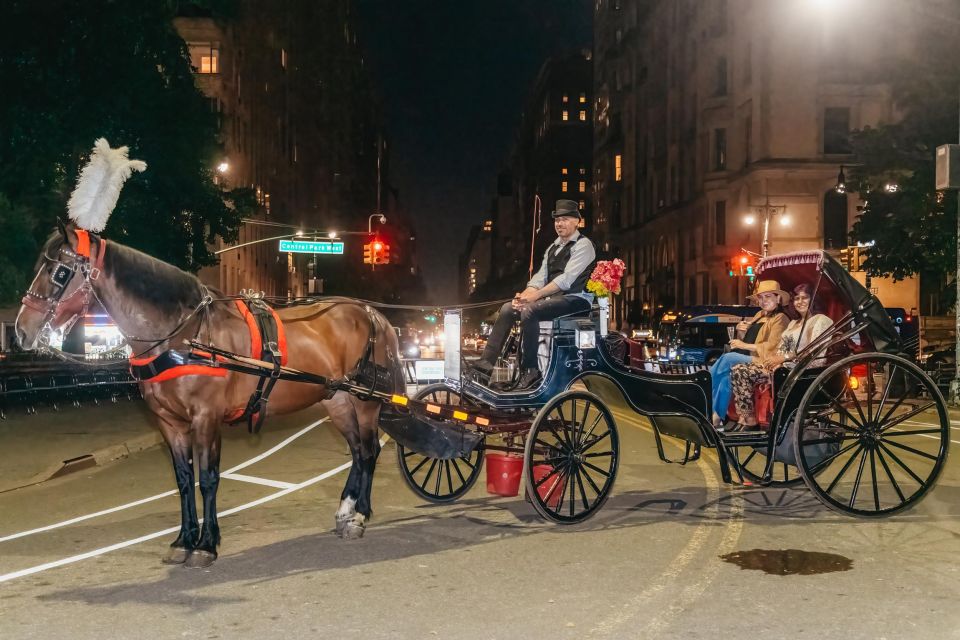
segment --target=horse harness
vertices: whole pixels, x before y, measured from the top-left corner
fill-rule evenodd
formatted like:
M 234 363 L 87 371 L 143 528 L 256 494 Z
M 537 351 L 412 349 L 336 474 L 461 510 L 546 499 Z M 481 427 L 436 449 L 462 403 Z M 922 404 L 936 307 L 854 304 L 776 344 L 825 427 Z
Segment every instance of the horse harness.
M 53 325 L 60 326 L 64 335 L 72 328 L 76 321 L 86 315 L 93 293 L 92 281 L 97 280 L 102 272 L 106 245 L 106 240 L 85 230 L 76 229 L 78 241 L 76 251 L 67 243 L 62 243 L 57 258 L 44 254 L 46 263 L 41 266 L 34 280 L 38 277 L 48 262 L 53 264 L 49 279 L 54 288 L 53 292 L 48 296 L 37 293 L 31 288 L 27 290 L 21 301 L 23 305 L 43 314 L 41 322 L 40 340 L 44 346 L 48 346 L 53 330 Z M 77 273 L 81 274 L 84 281 L 75 291 L 65 298 L 64 294 Z M 98 246 L 96 258 L 91 258 L 91 237 Z M 69 319 L 64 322 L 58 322 L 59 318 L 66 316 L 70 314 Z

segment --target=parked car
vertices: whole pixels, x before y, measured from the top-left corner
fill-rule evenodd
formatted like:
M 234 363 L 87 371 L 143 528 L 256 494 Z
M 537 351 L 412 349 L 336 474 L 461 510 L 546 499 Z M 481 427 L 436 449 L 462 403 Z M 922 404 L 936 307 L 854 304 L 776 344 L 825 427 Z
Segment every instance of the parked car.
M 735 326 L 743 320 L 751 318 L 759 311 L 758 307 L 738 305 L 699 305 L 666 312 L 662 317 L 658 334 L 658 360 L 693 365 L 710 365 L 724 352 L 724 348 L 730 339 L 728 329 Z

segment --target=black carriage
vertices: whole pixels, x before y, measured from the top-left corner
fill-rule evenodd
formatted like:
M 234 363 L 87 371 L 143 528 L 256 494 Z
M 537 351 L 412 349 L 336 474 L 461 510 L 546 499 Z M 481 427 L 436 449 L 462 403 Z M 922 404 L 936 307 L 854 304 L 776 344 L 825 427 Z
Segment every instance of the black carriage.
M 485 452 L 496 451 L 523 457 L 526 496 L 543 517 L 559 523 L 579 522 L 593 515 L 611 494 L 620 457 L 618 425 L 633 423 L 652 430 L 660 459 L 683 464 L 698 459 L 704 447 L 715 449 L 724 482 L 780 486 L 805 483 L 821 502 L 842 513 L 858 516 L 887 516 L 914 506 L 936 482 L 947 456 L 950 424 L 944 399 L 932 380 L 903 353 L 897 330 L 880 302 L 824 251 L 810 251 L 769 257 L 758 264 L 757 273 L 778 281 L 785 290 L 806 282 L 834 325 L 772 376 L 773 412 L 768 424 L 748 431 L 720 432 L 711 425 L 711 379 L 706 369 L 678 375 L 629 368 L 612 355 L 610 345 L 600 334 L 596 317 L 556 319 L 549 330 L 549 360 L 541 385 L 533 391 L 499 392 L 473 380 L 451 380 L 422 389 L 416 397 L 435 427 L 446 428 L 444 453 L 398 442 L 397 451 L 401 472 L 414 493 L 431 502 L 450 502 L 465 494 L 479 477 Z M 664 449 L 664 437 L 679 439 L 685 454 L 672 461 Z

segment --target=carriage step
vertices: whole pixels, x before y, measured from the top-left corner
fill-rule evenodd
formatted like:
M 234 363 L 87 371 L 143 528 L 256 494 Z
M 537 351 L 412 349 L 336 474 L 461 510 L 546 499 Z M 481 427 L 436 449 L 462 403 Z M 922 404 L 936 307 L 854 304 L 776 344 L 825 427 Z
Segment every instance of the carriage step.
M 767 444 L 769 435 L 767 431 L 741 431 L 739 432 L 720 432 L 721 440 L 724 444 L 738 446 L 764 445 Z

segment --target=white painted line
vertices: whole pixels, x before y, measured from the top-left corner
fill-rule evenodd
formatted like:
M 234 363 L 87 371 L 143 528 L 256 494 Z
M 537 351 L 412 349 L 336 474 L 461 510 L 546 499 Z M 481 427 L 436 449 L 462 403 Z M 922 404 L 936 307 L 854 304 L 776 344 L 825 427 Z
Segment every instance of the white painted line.
M 103 510 L 42 527 L 5 536 L 0 538 L 0 543 L 11 540 L 59 528 L 144 504 L 167 497 L 177 495 L 178 490 L 171 490 L 156 495 L 115 507 Z M 305 434 L 330 418 L 325 417 L 309 425 L 269 450 L 220 474 L 222 475 L 231 474 L 235 471 L 246 467 L 274 453 L 297 438 Z
M 221 475 L 221 479 L 228 479 L 256 484 L 268 486 L 276 488 L 285 489 L 295 486 L 294 484 L 286 482 L 267 479 L 240 474 L 225 473 Z
M 148 534 L 137 538 L 73 556 L 35 566 L 18 571 L 0 575 L 0 583 L 12 580 L 70 564 L 128 547 L 150 540 L 179 531 L 181 527 L 177 526 Z M 218 513 L 218 517 L 224 517 L 257 506 L 284 496 L 297 490 L 310 486 L 350 468 L 352 461 L 343 464 L 320 475 L 297 484 L 285 489 L 245 504 L 234 507 Z M 389 437 L 385 436 L 381 441 L 381 447 L 385 444 Z

